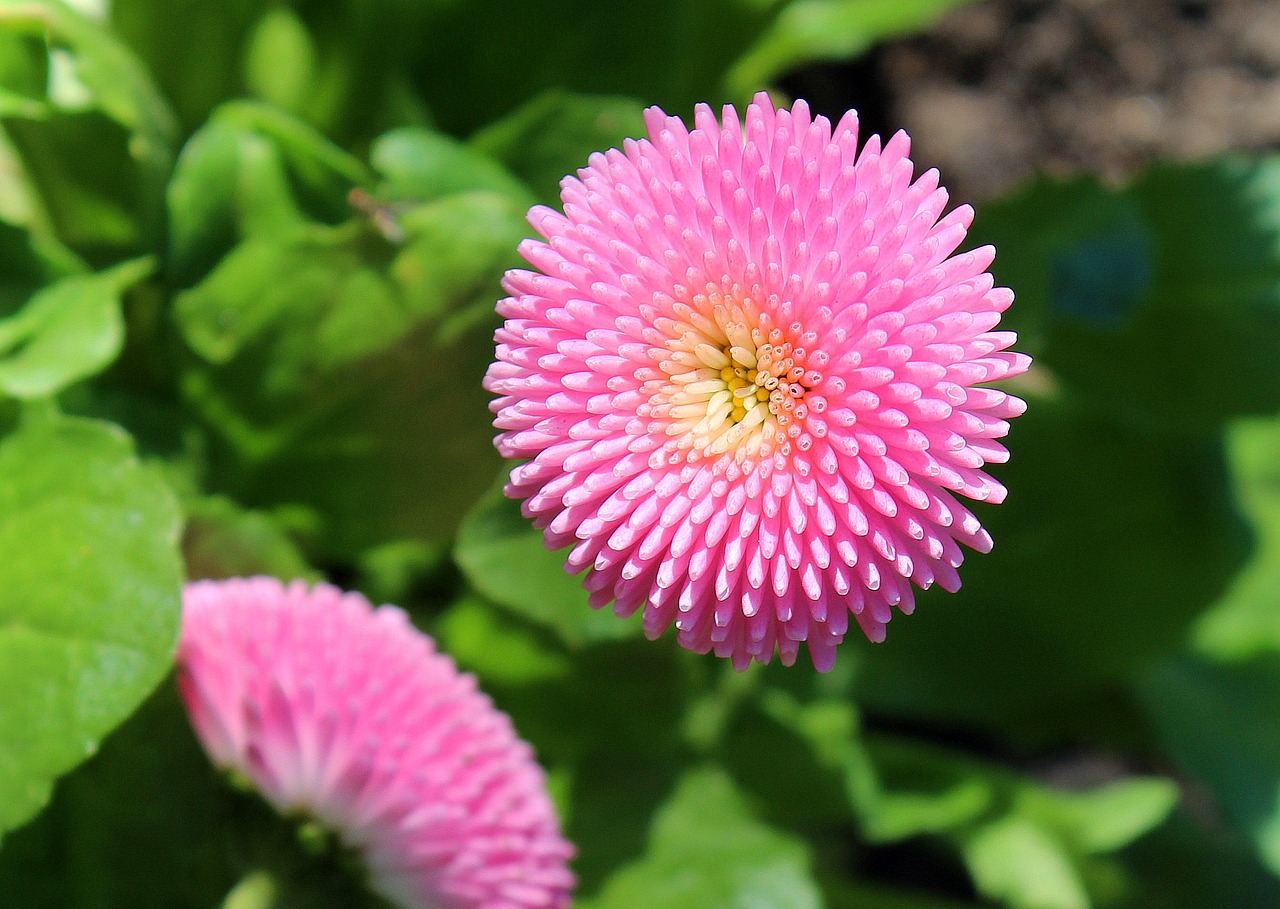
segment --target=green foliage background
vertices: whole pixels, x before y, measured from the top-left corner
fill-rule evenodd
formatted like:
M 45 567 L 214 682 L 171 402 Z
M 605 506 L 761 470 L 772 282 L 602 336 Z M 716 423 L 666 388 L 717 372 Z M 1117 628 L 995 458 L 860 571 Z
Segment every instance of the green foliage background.
M 960 595 L 927 595 L 878 647 L 850 637 L 832 674 L 775 666 L 742 672 L 640 636 L 638 623 L 588 609 L 584 592 L 501 493 L 482 375 L 492 355 L 493 306 L 534 202 L 556 203 L 559 177 L 641 129 L 647 103 L 687 117 L 696 101 L 737 102 L 807 62 L 851 58 L 879 40 L 920 27 L 956 0 L 542 0 L 296 0 L 113 0 L 78 11 L 53 0 L 0 0 L 0 895 L 23 908 L 375 906 L 358 881 L 206 765 L 169 682 L 182 579 L 260 573 L 331 580 L 403 606 L 509 711 L 548 769 L 577 858 L 583 909 L 896 909 L 1274 906 L 1280 898 L 1280 171 L 1280 156 L 1154 166 L 1125 187 L 1041 180 L 981 209 L 971 242 L 997 244 L 996 277 L 1019 294 L 1008 320 L 1038 364 L 1017 388 L 1032 406 L 1012 431 L 1008 504 L 979 511 L 998 548 L 967 563 Z

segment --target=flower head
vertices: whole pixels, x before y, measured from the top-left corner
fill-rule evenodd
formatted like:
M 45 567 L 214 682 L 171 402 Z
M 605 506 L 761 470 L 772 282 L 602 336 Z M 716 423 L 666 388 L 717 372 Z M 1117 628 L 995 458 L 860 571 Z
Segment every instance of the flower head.
M 649 137 L 591 157 L 586 168 L 561 182 L 564 213 L 536 206 L 528 218 L 545 241 L 525 241 L 520 250 L 535 269 L 507 273 L 495 362 L 487 374 L 501 454 L 519 460 L 506 487 L 553 547 L 572 546 L 566 568 L 582 571 L 593 606 L 614 602 L 620 615 L 643 608 L 645 631 L 654 638 L 674 622 L 683 647 L 730 657 L 738 667 L 779 654 L 789 664 L 805 641 L 817 668 L 829 669 L 852 614 L 869 639 L 882 640 L 893 606 L 911 612 L 914 585 L 959 588 L 960 544 L 986 552 L 992 541 L 959 497 L 998 503 L 1006 492 L 982 467 L 1008 457 L 998 440 L 1025 404 L 983 384 L 1025 371 L 1030 359 L 1008 351 L 1016 336 L 993 330 L 1014 296 L 988 275 L 991 247 L 955 255 L 973 215 L 966 205 L 942 215 L 948 197 L 933 169 L 914 180 L 905 132 L 883 145 L 874 135 L 859 152 L 853 111 L 834 126 L 799 103 L 779 111 L 760 93 L 741 122 L 731 106 L 719 122 L 706 105 L 697 107 L 694 130 L 654 107 L 645 112 Z
M 573 878 L 566 866 L 573 848 L 561 838 L 542 772 L 506 716 L 478 691 L 473 677 L 461 674 L 394 606 L 372 607 L 363 597 L 328 586 L 255 578 L 193 583 L 185 590 L 183 626 L 178 658 L 180 690 L 198 736 L 215 765 L 244 773 L 279 812 L 313 817 L 361 855 L 372 886 L 398 906 L 415 909 L 557 909 L 568 904 Z

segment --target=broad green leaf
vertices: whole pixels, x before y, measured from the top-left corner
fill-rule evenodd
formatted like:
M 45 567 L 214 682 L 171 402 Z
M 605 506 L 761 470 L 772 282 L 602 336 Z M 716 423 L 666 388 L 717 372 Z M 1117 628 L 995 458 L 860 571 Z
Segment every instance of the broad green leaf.
M 215 906 L 234 883 L 236 871 L 228 857 L 246 851 L 223 792 L 225 785 L 213 770 L 195 738 L 172 679 L 167 679 L 123 725 L 108 737 L 93 757 L 59 781 L 49 805 L 38 817 L 6 838 L 0 851 L 0 887 L 13 905 L 31 909 L 87 909 L 104 906 L 128 906 L 134 909 L 192 909 Z
M 1116 691 L 1141 668 L 1180 649 L 1194 620 L 1217 598 L 1248 555 L 1250 531 L 1236 511 L 1220 443 L 1211 437 L 1127 426 L 1081 405 L 1076 394 L 1032 398 L 1027 413 L 1015 422 L 1008 443 L 1013 455 L 997 472 L 1011 494 L 999 507 L 974 507 L 996 543 L 991 554 L 969 554 L 960 570 L 963 586 L 956 595 L 933 589 L 920 596 L 915 614 L 893 619 L 885 645 L 845 644 L 860 648 L 866 665 L 857 685 L 867 709 L 953 724 L 965 722 L 1034 744 L 1082 735 L 1130 745 L 1143 732 L 1133 705 Z
M 419 206 L 403 213 L 404 242 L 394 242 L 368 224 L 354 221 L 333 229 L 314 224 L 277 236 L 256 236 L 241 244 L 200 284 L 178 297 L 174 310 L 186 341 L 199 357 L 183 374 L 184 396 L 219 439 L 222 453 L 210 478 L 216 489 L 257 508 L 299 507 L 311 513 L 310 544 L 322 555 L 349 558 L 367 547 L 395 540 L 443 541 L 450 538 L 468 508 L 492 482 L 498 466 L 481 378 L 492 356 L 493 302 L 501 292 L 497 282 L 525 231 L 519 214 L 503 196 L 468 192 Z
M 1230 825 L 1250 839 L 1263 863 L 1280 876 L 1280 735 L 1280 656 L 1271 653 L 1237 665 L 1216 665 L 1199 658 L 1187 657 L 1171 660 L 1144 675 L 1140 689 L 1145 708 L 1168 752 L 1185 772 L 1208 789 Z
M 210 764 L 195 738 L 171 678 L 156 691 L 133 717 L 107 738 L 98 754 L 60 781 L 49 806 L 39 817 L 7 838 L 0 852 L 0 888 L 9 904 L 27 909 L 100 909 L 105 906 L 139 909 L 262 909 L 267 906 L 313 909 L 391 909 L 363 886 L 360 876 L 327 856 L 308 854 L 292 822 L 280 817 L 257 796 L 234 789 Z M 277 902 L 253 903 L 244 899 L 253 881 L 267 881 Z
M 99 274 L 67 276 L 37 292 L 23 309 L 0 321 L 0 393 L 17 398 L 43 397 L 56 392 L 78 380 L 94 374 L 115 360 L 123 344 L 124 326 L 120 308 L 121 293 L 151 272 L 154 264 L 147 258 L 128 262 Z
M 859 56 L 877 42 L 923 29 L 945 11 L 969 0 L 824 0 L 794 0 L 781 5 L 776 17 L 758 39 L 724 76 L 725 89 L 732 98 L 744 100 L 776 79 L 802 64 L 820 60 L 847 60 Z
M 548 0 L 535 6 L 520 0 L 490 0 L 484 3 L 446 2 L 435 4 L 415 41 L 416 65 L 410 69 L 411 84 L 423 95 L 439 127 L 455 135 L 465 135 L 494 122 L 543 93 L 562 91 L 631 97 L 662 105 L 672 114 L 690 115 L 695 102 L 726 102 L 718 87 L 724 72 L 758 36 L 770 17 L 757 0 L 614 0 L 606 15 L 588 15 L 576 0 Z M 513 62 L 511 47 L 539 48 Z
M 623 140 L 646 136 L 642 104 L 629 98 L 577 95 L 559 91 L 551 91 L 537 97 L 509 116 L 479 131 L 471 139 L 472 147 L 498 160 L 530 186 L 541 202 L 559 206 L 559 181 L 585 167 L 591 154 L 622 146 Z
M 1100 408 L 1141 423 L 1154 419 L 1184 431 L 1213 431 L 1235 416 L 1274 412 L 1280 405 L 1280 375 L 1269 366 L 1280 345 L 1280 155 L 1253 160 L 1228 159 L 1199 164 L 1155 166 L 1121 191 L 1106 190 L 1089 177 L 1066 182 L 1039 181 L 1003 202 L 982 209 L 971 239 L 994 243 L 998 251 L 993 273 L 1020 297 L 1010 311 L 1009 325 L 1022 331 L 1024 348 L 1037 355 L 1041 366 Z M 1187 382 L 1187 368 L 1197 369 L 1195 382 Z
M 564 563 L 565 553 L 547 550 L 541 533 L 520 512 L 520 505 L 494 490 L 469 516 L 459 530 L 453 555 L 472 586 L 485 596 L 528 619 L 551 628 L 569 645 L 578 646 L 591 641 L 638 636 L 643 631 L 638 615 L 620 619 L 611 608 L 591 609 L 580 579 L 566 573 Z
M 181 568 L 177 547 L 179 515 L 172 495 L 153 472 L 138 466 L 127 437 L 114 427 L 94 421 L 62 417 L 32 405 L 17 428 L 0 440 L 0 657 L 0 813 L 0 832 L 23 822 L 44 804 L 53 780 L 94 752 L 100 740 L 136 707 L 167 670 L 178 627 Z
M 733 909 L 740 906 L 764 909 L 818 909 L 823 902 L 809 871 L 809 859 L 804 845 L 757 820 L 728 777 L 716 769 L 706 768 L 687 772 L 653 822 L 647 854 L 607 879 L 598 897 L 580 902 L 583 909 L 629 909 L 639 905 L 659 909 Z

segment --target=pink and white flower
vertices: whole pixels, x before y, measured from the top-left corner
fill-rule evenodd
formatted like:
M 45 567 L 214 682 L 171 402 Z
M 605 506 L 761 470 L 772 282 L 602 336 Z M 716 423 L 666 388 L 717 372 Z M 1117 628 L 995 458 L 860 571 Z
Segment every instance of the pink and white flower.
M 373 888 L 404 909 L 560 909 L 568 905 L 574 880 L 566 865 L 574 850 L 560 835 L 558 821 L 530 747 L 516 736 L 508 717 L 478 691 L 474 677 L 463 674 L 395 606 L 372 607 L 362 596 L 325 586 L 260 578 L 194 582 L 186 588 L 178 665 L 179 687 L 198 737 L 216 766 L 244 774 L 279 812 L 316 819 L 361 855 Z
M 564 213 L 535 206 L 528 219 L 544 240 L 526 240 L 520 250 L 534 269 L 507 273 L 495 362 L 486 376 L 502 455 L 519 460 L 506 489 L 554 547 L 571 546 L 566 569 L 583 571 L 591 603 L 626 615 L 643 608 L 645 631 L 655 638 L 674 622 L 682 646 L 729 657 L 738 667 L 779 654 L 789 665 L 805 642 L 818 669 L 830 668 L 851 614 L 871 640 L 883 640 L 892 609 L 913 610 L 913 586 L 959 588 L 962 545 L 985 553 L 993 542 L 961 499 L 1000 502 L 1006 491 L 983 468 L 1008 457 L 999 439 L 1025 404 L 988 383 L 1024 372 L 1030 358 L 1008 350 L 1016 336 L 994 329 L 1014 297 L 986 272 L 995 253 L 988 247 L 956 255 L 973 215 L 966 205 L 943 215 L 948 197 L 933 169 L 914 179 L 906 133 L 858 146 L 856 114 L 848 112 L 834 128 L 800 101 L 779 111 L 762 92 L 747 109 L 744 126 L 731 106 L 718 122 L 708 106 L 697 107 L 694 130 L 654 107 L 645 113 L 649 137 L 591 157 L 586 168 L 561 182 Z

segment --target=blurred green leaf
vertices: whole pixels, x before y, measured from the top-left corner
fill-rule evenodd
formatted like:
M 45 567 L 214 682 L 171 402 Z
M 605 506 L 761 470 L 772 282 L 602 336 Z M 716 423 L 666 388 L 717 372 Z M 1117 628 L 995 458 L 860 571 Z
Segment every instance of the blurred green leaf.
M 770 16 L 758 0 L 617 0 L 606 10 L 585 11 L 576 0 L 549 0 L 534 6 L 519 0 L 490 0 L 484 3 L 444 2 L 434 5 L 410 57 L 409 79 L 426 100 L 440 127 L 454 135 L 466 135 L 546 92 L 564 91 L 633 97 L 663 105 L 670 113 L 688 115 L 697 101 L 716 103 L 729 100 L 718 86 L 723 74 L 764 29 Z M 511 47 L 537 48 L 513 65 Z
M 643 631 L 638 614 L 624 619 L 614 614 L 612 608 L 591 609 L 579 578 L 565 573 L 564 553 L 547 550 L 541 533 L 520 513 L 520 505 L 504 496 L 497 488 L 472 511 L 459 530 L 454 556 L 472 586 L 485 596 L 535 622 L 554 629 L 567 644 L 578 647 L 586 642 L 638 636 Z
M 1101 188 L 1091 177 L 1062 182 L 1038 181 L 1003 202 L 983 208 L 972 235 L 974 241 L 994 243 L 999 252 L 993 272 L 1019 294 L 1008 323 L 1022 332 L 1024 348 L 1037 355 L 1041 365 L 1101 409 L 1141 422 L 1157 419 L 1179 430 L 1201 432 L 1218 428 L 1234 416 L 1274 412 L 1280 405 L 1280 374 L 1269 367 L 1272 356 L 1280 352 L 1280 155 L 1255 160 L 1229 159 L 1199 164 L 1154 166 L 1121 192 Z M 1214 364 L 1188 383 L 1186 373 L 1189 364 Z
M 709 768 L 687 772 L 653 822 L 647 854 L 609 877 L 597 898 L 579 902 L 584 909 L 629 909 L 638 905 L 660 909 L 712 909 L 749 906 L 771 909 L 818 909 L 823 903 L 809 871 L 809 860 L 804 845 L 757 821 L 727 775 Z
M 58 243 L 7 223 L 0 221 L 0 317 L 5 317 L 17 310 L 44 285 L 62 277 L 84 271 L 84 266 L 77 258 Z
M 980 892 L 1020 909 L 1083 909 L 1104 901 L 1125 884 L 1120 871 L 1105 858 L 1161 824 L 1177 804 L 1178 790 L 1170 781 L 1154 778 L 1125 778 L 1077 792 L 1051 788 L 1000 767 L 919 743 L 875 737 L 867 743 L 881 778 L 882 792 L 869 803 L 864 827 L 874 840 L 897 840 L 922 834 L 943 835 L 961 852 Z
M 534 200 L 527 187 L 493 157 L 457 140 L 434 131 L 415 127 L 393 130 L 377 138 L 370 152 L 371 165 L 383 177 L 378 187 L 378 196 L 393 204 L 404 202 L 423 202 L 465 191 L 488 191 L 508 196 L 517 206 L 528 207 Z
M 1195 650 L 1221 660 L 1240 660 L 1265 652 L 1280 652 L 1280 420 L 1241 421 L 1230 429 L 1227 436 L 1228 455 L 1238 496 L 1257 536 L 1255 551 L 1248 565 L 1236 575 L 1226 592 L 1205 615 L 1194 630 Z
M 0 888 L 14 905 L 30 909 L 88 909 L 105 906 L 129 906 L 138 909 L 207 909 L 216 905 L 235 881 L 234 856 L 244 854 L 247 844 L 235 842 L 235 831 L 221 795 L 223 785 L 194 737 L 172 681 L 159 687 L 138 712 L 108 737 L 97 754 L 59 782 L 47 810 L 6 838 L 0 852 Z
M 965 839 L 963 851 L 977 887 L 984 894 L 1020 909 L 1087 909 L 1092 905 L 1081 878 L 1062 848 L 1045 830 L 1028 820 L 1015 815 L 1005 817 L 983 826 Z
M 726 92 L 733 98 L 744 99 L 769 85 L 772 80 L 805 63 L 821 60 L 847 60 L 859 56 L 877 42 L 925 28 L 946 10 L 969 0 L 824 0 L 795 0 L 779 5 L 776 16 L 765 31 L 724 75 Z
M 484 128 L 472 136 L 470 146 L 501 162 L 528 185 L 542 203 L 559 206 L 559 181 L 585 167 L 591 154 L 621 147 L 624 139 L 646 136 L 642 104 L 629 98 L 581 95 L 560 91 L 549 91 L 532 100 L 505 118 Z
M 295 544 L 268 514 L 244 509 L 226 497 L 205 497 L 185 503 L 186 521 L 182 546 L 188 580 L 270 575 L 285 581 L 301 578 L 313 581 L 320 580 L 319 573 L 309 566 Z
M 393 540 L 444 541 L 452 535 L 469 506 L 492 482 L 498 466 L 481 378 L 492 356 L 493 302 L 500 292 L 497 281 L 524 232 L 521 218 L 504 196 L 467 192 L 415 207 L 401 215 L 404 242 L 392 242 L 368 224 L 352 221 L 335 229 L 313 224 L 279 235 L 252 237 L 227 256 L 201 284 L 177 297 L 175 314 L 186 341 L 201 358 L 184 373 L 184 395 L 222 442 L 210 477 L 216 488 L 254 507 L 302 506 L 316 516 L 310 543 L 322 554 L 348 559 L 366 547 Z
M 121 293 L 154 270 L 154 262 L 140 258 L 94 275 L 71 275 L 44 287 L 17 313 L 0 321 L 0 392 L 15 398 L 44 397 L 97 372 L 117 358 L 123 342 L 124 327 L 120 309 Z
M 1230 824 L 1251 840 L 1264 864 L 1280 876 L 1280 734 L 1280 655 L 1272 653 L 1235 665 L 1218 665 L 1192 657 L 1173 659 L 1143 675 L 1140 688 L 1143 703 L 1168 752 L 1184 771 L 1206 787 Z
M 280 108 L 296 113 L 303 107 L 314 76 L 316 52 L 305 24 L 296 13 L 286 7 L 276 6 L 266 11 L 256 25 L 249 41 L 245 61 L 245 83 L 256 96 Z
M 96 262 L 106 263 L 121 256 L 156 250 L 162 231 L 162 190 L 172 162 L 175 126 L 171 112 L 143 67 L 105 27 L 52 0 L 0 4 L 0 30 L 46 38 L 51 62 L 63 64 L 50 68 L 44 107 L 25 111 L 10 107 L 2 127 L 19 156 L 30 188 L 29 203 L 38 199 L 39 213 L 31 215 L 33 227 L 51 230 L 66 244 Z M 28 78 L 28 89 L 39 81 Z
M 1125 853 L 1126 865 L 1136 879 L 1120 905 L 1127 909 L 1180 909 L 1203 906 L 1260 907 L 1280 905 L 1280 880 L 1261 866 L 1249 848 L 1229 831 L 1224 829 L 1216 817 L 1207 816 L 1202 810 L 1177 812 L 1172 819 L 1135 844 Z
M 223 0 L 217 3 L 200 2 L 156 3 L 151 0 L 113 0 L 109 5 L 110 26 L 133 51 L 153 75 L 163 94 L 171 100 L 185 134 L 194 130 L 220 102 L 242 93 L 242 61 L 245 42 L 254 24 L 263 13 L 263 4 L 257 0 Z
M 370 178 L 363 166 L 311 128 L 281 112 L 248 101 L 223 105 L 183 148 L 167 191 L 170 228 L 167 266 L 171 280 L 180 287 L 190 286 L 202 277 L 242 239 L 262 234 L 277 237 L 312 220 L 335 223 L 352 216 L 347 193 Z
M 292 822 L 282 819 L 257 796 L 235 790 L 208 762 L 192 731 L 171 679 L 103 743 L 101 751 L 59 783 L 50 805 L 39 817 L 7 838 L 0 852 L 0 887 L 13 905 L 29 909 L 101 909 L 106 906 L 136 909 L 199 909 L 271 906 L 286 909 L 390 909 L 387 903 L 371 894 L 356 875 L 329 856 L 306 853 Z M 235 902 L 232 894 L 244 881 L 270 881 L 275 903 Z
M 1055 398 L 1037 396 L 1012 428 L 1009 444 L 1015 455 L 997 473 L 1011 491 L 1005 504 L 974 509 L 996 542 L 991 554 L 968 556 L 960 572 L 965 586 L 954 596 L 933 589 L 920 596 L 915 615 L 894 619 L 885 645 L 856 644 L 865 657 L 857 688 L 867 709 L 951 725 L 967 723 L 1033 744 L 1083 736 L 1130 744 L 1143 731 L 1121 689 L 1136 672 L 1180 648 L 1193 621 L 1217 598 L 1249 554 L 1249 529 L 1236 511 L 1221 446 L 1215 438 L 1126 426 L 1083 406 L 1073 394 Z
M 154 473 L 139 466 L 126 435 L 107 424 L 55 415 L 42 406 L 30 405 L 19 427 L 0 441 L 0 574 L 6 594 L 0 606 L 0 767 L 0 830 L 8 830 L 30 817 L 46 800 L 52 780 L 94 752 L 100 739 L 136 707 L 167 670 L 178 627 L 181 568 L 177 548 L 179 514 L 172 495 Z
M 874 771 L 861 743 L 858 713 L 850 703 L 834 699 L 819 699 L 806 703 L 778 688 L 767 688 L 748 698 L 741 698 L 724 729 L 717 736 L 716 759 L 742 790 L 758 799 L 763 817 L 787 826 L 850 824 L 872 796 L 875 785 Z
M 477 674 L 485 683 L 518 684 L 530 681 L 559 679 L 568 674 L 571 666 L 563 656 L 539 642 L 528 630 L 506 621 L 490 606 L 477 599 L 464 598 L 451 605 L 434 628 L 434 633 L 443 650 L 451 655 L 464 668 Z
M 0 116 L 37 117 L 43 115 L 49 70 L 49 55 L 43 36 L 22 33 L 12 27 L 0 29 Z

